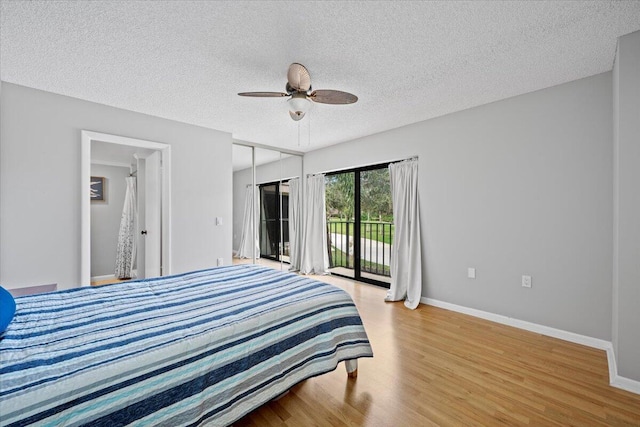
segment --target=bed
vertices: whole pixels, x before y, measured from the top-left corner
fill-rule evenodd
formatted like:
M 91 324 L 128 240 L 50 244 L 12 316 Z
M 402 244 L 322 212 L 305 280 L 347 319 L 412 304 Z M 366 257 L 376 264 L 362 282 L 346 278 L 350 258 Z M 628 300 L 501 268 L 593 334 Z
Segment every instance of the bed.
M 374 356 L 362 322 L 350 296 L 341 289 L 306 277 L 253 265 L 236 265 L 152 279 L 94 287 L 88 287 L 15 298 L 16 313 L 0 340 L 0 425 L 113 426 L 119 425 L 172 426 L 228 425 L 252 410 L 284 393 L 292 386 L 304 380 L 333 370 L 344 360 L 350 374 L 354 377 L 357 358 Z

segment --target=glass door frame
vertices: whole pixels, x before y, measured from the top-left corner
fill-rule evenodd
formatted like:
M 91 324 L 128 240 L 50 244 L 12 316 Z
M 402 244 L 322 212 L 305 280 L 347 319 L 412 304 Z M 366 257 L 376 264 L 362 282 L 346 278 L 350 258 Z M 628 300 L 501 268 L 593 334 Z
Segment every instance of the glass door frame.
M 261 257 L 289 264 L 291 263 L 283 259 L 285 255 L 284 229 L 285 229 L 284 223 L 289 221 L 287 208 L 287 216 L 286 220 L 283 216 L 285 210 L 281 188 L 284 185 L 288 185 L 288 179 L 263 183 L 257 185 L 259 190 L 260 197 L 259 198 L 260 207 L 259 212 L 260 217 L 258 221 L 260 225 L 258 235 L 258 239 L 260 247 Z M 263 203 L 263 187 L 275 186 L 275 194 L 277 217 L 277 235 L 278 239 L 277 246 L 278 250 L 276 256 L 265 254 L 262 250 L 262 233 L 259 231 L 263 229 L 262 224 L 264 220 L 262 219 Z M 287 206 L 289 202 L 287 200 Z
M 390 164 L 396 162 L 386 162 L 377 164 L 354 168 L 330 172 L 325 173 L 325 177 L 342 174 L 353 173 L 354 179 L 354 235 L 353 239 L 354 267 L 354 277 L 352 277 L 333 272 L 330 274 L 338 276 L 344 277 L 358 281 L 371 284 L 389 289 L 390 284 L 386 282 L 362 276 L 361 247 L 361 173 L 373 170 L 388 168 Z

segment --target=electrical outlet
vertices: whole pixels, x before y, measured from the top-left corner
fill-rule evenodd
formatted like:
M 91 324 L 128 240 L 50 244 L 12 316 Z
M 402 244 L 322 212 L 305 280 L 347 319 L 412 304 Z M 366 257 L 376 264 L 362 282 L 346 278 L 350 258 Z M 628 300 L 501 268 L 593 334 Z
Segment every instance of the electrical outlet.
M 474 268 L 468 268 L 468 278 L 473 279 L 477 278 L 476 277 L 476 269 Z
M 532 286 L 532 277 L 527 275 L 523 275 L 522 278 L 522 287 L 531 288 Z
M 224 264 L 224 259 L 222 258 L 218 258 L 217 261 L 217 266 L 223 266 Z

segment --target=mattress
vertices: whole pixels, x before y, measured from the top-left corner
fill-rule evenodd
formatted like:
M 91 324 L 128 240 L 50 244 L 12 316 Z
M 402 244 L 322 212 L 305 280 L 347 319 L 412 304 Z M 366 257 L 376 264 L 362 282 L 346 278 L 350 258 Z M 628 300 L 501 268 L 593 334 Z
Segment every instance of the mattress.
M 360 317 L 349 295 L 341 289 L 306 277 L 253 265 L 240 265 L 209 269 L 159 278 L 95 287 L 87 287 L 16 298 L 16 315 L 0 340 L 0 425 L 111 426 L 123 425 L 168 426 L 228 425 L 303 380 L 334 370 L 339 362 L 374 356 Z

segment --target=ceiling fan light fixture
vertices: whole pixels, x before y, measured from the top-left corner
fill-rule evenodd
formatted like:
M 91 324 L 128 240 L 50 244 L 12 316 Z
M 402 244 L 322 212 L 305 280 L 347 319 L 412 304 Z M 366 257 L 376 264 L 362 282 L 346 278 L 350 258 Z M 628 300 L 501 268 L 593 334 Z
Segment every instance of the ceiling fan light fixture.
M 290 114 L 293 120 L 297 121 L 303 118 L 305 114 L 309 111 L 311 107 L 311 103 L 304 94 L 295 94 L 287 101 Z
M 305 113 L 300 111 L 295 112 L 291 111 L 289 111 L 290 116 L 294 121 L 298 121 L 302 119 L 305 115 Z

